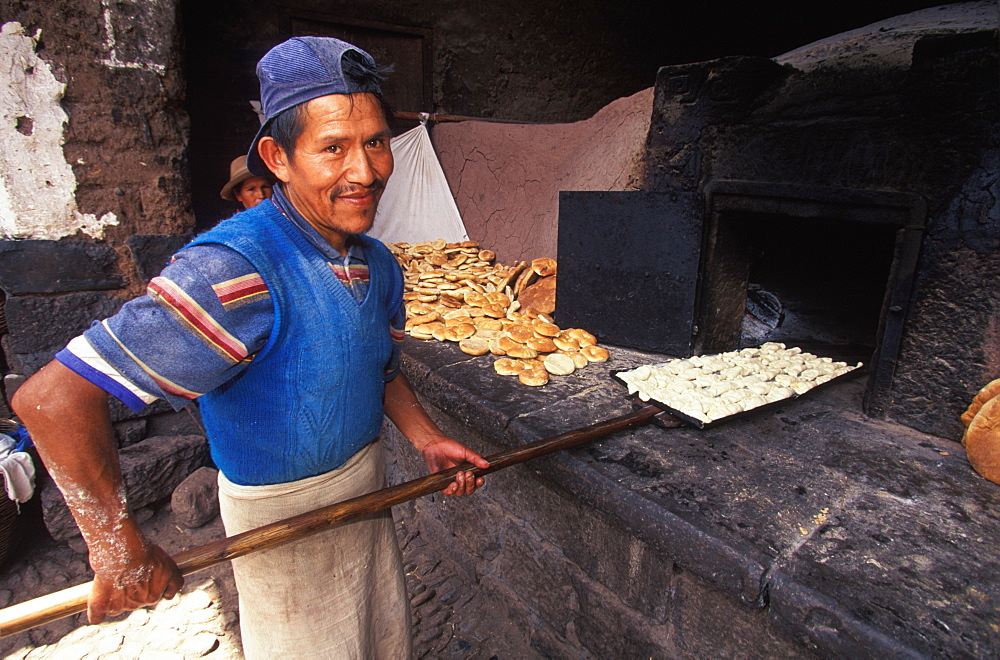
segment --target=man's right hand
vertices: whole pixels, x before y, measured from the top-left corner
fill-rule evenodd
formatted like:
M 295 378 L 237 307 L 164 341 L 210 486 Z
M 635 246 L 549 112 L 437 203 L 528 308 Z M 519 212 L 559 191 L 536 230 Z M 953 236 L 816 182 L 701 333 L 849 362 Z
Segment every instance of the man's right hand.
M 95 577 L 88 601 L 88 620 L 91 625 L 101 623 L 106 617 L 154 604 L 162 598 L 171 599 L 177 594 L 183 585 L 184 579 L 172 558 L 158 546 L 147 543 L 145 550 L 130 558 L 121 556 L 110 566 L 100 566 L 101 562 L 92 557 L 91 563 L 95 565 Z

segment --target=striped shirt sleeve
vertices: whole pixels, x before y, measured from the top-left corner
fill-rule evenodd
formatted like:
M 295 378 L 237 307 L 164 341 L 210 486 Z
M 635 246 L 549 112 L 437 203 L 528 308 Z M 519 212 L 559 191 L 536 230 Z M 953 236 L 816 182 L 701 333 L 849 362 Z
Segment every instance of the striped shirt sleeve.
M 217 245 L 203 245 L 186 249 L 179 253 L 163 272 L 149 283 L 146 295 L 126 303 L 114 317 L 97 322 L 56 356 L 59 361 L 116 397 L 135 411 L 156 398 L 164 398 L 176 409 L 233 378 L 243 370 L 266 341 L 273 323 L 273 305 L 266 285 L 247 260 L 231 249 Z

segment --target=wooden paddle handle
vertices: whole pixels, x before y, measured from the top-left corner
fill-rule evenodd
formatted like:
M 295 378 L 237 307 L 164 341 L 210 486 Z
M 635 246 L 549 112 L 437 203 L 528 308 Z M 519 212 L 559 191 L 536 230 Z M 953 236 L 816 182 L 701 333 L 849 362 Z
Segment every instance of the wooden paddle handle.
M 649 422 L 661 410 L 649 404 L 635 412 L 524 445 L 487 457 L 489 468 L 477 468 L 468 464 L 445 470 L 234 535 L 179 553 L 173 557 L 184 576 L 256 551 L 281 545 L 346 523 L 357 518 L 446 489 L 459 471 L 470 470 L 478 477 L 545 455 L 587 443 L 615 432 Z M 92 582 L 88 582 L 0 610 L 0 637 L 5 637 L 85 610 Z

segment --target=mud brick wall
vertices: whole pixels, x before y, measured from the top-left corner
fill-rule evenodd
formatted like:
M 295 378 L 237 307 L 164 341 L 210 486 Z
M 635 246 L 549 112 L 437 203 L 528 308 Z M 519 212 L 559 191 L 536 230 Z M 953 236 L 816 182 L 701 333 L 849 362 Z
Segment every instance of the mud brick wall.
M 125 301 L 143 293 L 146 283 L 189 238 L 193 226 L 187 158 L 189 131 L 184 94 L 176 1 L 158 0 L 22 2 L 0 0 L 0 19 L 4 25 L 3 57 L 12 62 L 3 109 L 2 137 L 8 153 L 3 161 L 5 193 L 12 198 L 0 246 L 0 287 L 3 291 L 2 361 L 4 385 L 0 414 L 9 417 L 8 401 L 17 387 L 95 320 L 114 314 Z M 137 415 L 112 398 L 111 412 L 118 443 L 135 460 L 124 462 L 131 500 L 136 507 L 165 498 L 181 478 L 209 461 L 206 442 L 196 414 L 156 402 Z M 63 539 L 78 533 L 57 491 L 41 470 L 38 483 L 45 521 L 54 537 Z M 156 481 L 142 476 L 158 464 L 149 455 L 170 466 L 170 479 Z M 39 222 L 27 223 L 25 218 L 39 208 Z M 24 162 L 14 160 L 14 154 L 35 154 Z M 45 194 L 58 185 L 62 198 Z M 57 181 L 48 173 L 65 172 Z M 48 87 L 37 84 L 44 76 Z
M 0 1 L 0 15 L 9 27 L 16 22 L 25 36 L 37 37 L 34 55 L 39 59 L 26 73 L 26 88 L 43 67 L 64 87 L 53 107 L 36 110 L 66 113 L 61 127 L 62 157 L 73 170 L 67 201 L 69 222 L 53 217 L 50 227 L 9 231 L 0 244 L 0 285 L 5 295 L 6 333 L 3 338 L 6 383 L 13 386 L 38 369 L 72 338 L 95 320 L 115 312 L 124 301 L 141 293 L 148 280 L 193 227 L 187 167 L 188 125 L 180 63 L 181 50 L 175 2 L 101 1 L 39 3 Z M 5 115 L 30 113 L 8 99 Z M 29 116 L 20 122 L 38 126 L 43 120 Z M 98 219 L 73 225 L 73 217 Z M 60 164 L 36 162 L 38 169 Z
M 610 103 L 588 119 L 568 124 L 525 125 L 489 123 L 472 121 L 434 126 L 431 133 L 436 152 L 470 237 L 496 252 L 501 263 L 557 256 L 558 212 L 559 190 L 636 190 L 642 173 L 645 145 L 652 108 L 654 90 L 650 88 Z

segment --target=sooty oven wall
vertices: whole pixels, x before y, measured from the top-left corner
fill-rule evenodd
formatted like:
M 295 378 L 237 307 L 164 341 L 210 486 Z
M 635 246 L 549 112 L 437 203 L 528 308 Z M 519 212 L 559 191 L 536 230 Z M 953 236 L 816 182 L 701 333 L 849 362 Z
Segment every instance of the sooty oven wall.
M 707 186 L 814 186 L 826 192 L 900 194 L 918 201 L 926 220 L 922 229 L 914 280 L 906 304 L 898 356 L 886 395 L 886 412 L 890 418 L 920 430 L 955 439 L 962 435 L 958 417 L 979 388 L 1000 373 L 1000 218 L 997 177 L 998 165 L 997 30 L 985 30 L 963 34 L 920 38 L 913 48 L 912 61 L 903 67 L 874 59 L 861 67 L 818 67 L 808 72 L 762 58 L 727 58 L 659 70 L 644 189 L 662 192 L 704 193 Z M 851 241 L 835 223 L 829 223 L 830 239 L 851 250 Z

